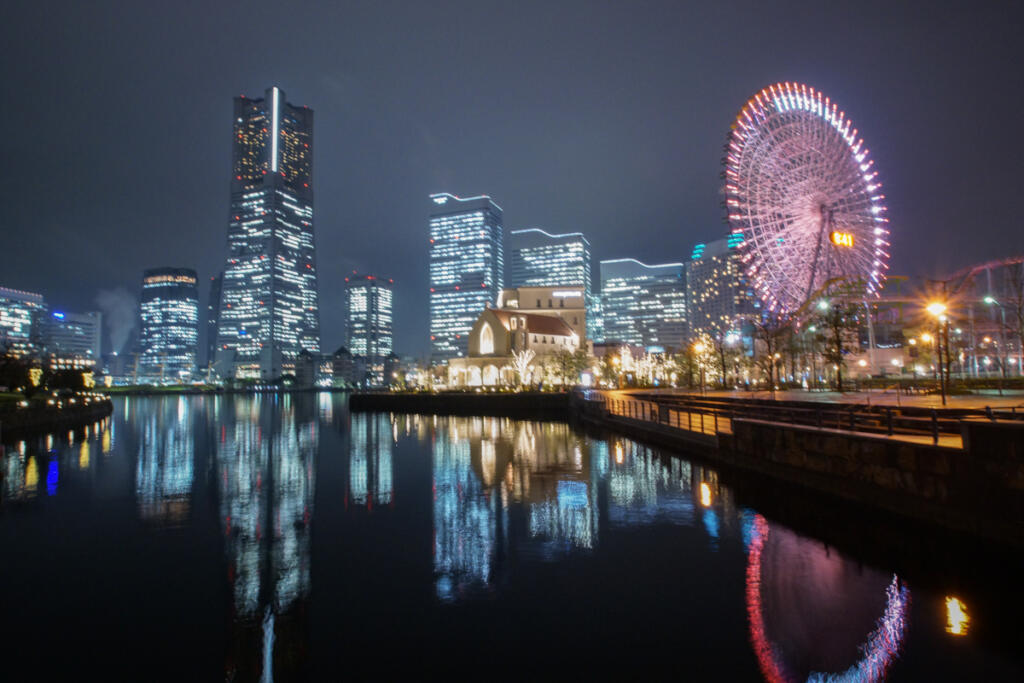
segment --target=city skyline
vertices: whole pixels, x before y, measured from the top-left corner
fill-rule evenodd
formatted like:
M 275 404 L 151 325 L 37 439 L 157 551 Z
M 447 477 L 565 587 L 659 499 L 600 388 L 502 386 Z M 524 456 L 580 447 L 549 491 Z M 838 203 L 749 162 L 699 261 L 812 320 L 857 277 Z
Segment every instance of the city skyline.
M 936 277 L 1002 253 L 1021 253 L 1024 241 L 1000 189 L 1020 182 L 1019 141 L 1012 136 L 996 145 L 988 131 L 1001 129 L 1003 112 L 1018 110 L 1022 94 L 1011 87 L 1020 7 L 982 8 L 969 13 L 930 4 L 928 12 L 867 2 L 847 9 L 818 6 L 764 13 L 755 6 L 688 10 L 672 3 L 635 8 L 564 3 L 543 7 L 550 21 L 536 22 L 531 12 L 495 7 L 372 8 L 278 13 L 257 3 L 244 15 L 212 7 L 205 22 L 185 22 L 168 8 L 134 7 L 90 13 L 73 5 L 56 12 L 25 6 L 14 11 L 4 49 L 12 68 L 12 93 L 35 106 L 4 108 L 1 121 L 20 134 L 6 144 L 23 165 L 3 188 L 3 228 L 12 238 L 0 258 L 5 286 L 41 293 L 64 310 L 93 311 L 100 290 L 135 290 L 139 272 L 156 263 L 180 263 L 198 270 L 202 296 L 222 264 L 229 97 L 243 93 L 257 96 L 273 82 L 319 111 L 317 238 L 322 292 L 336 292 L 350 270 L 401 273 L 396 284 L 396 350 L 422 355 L 428 347 L 421 197 L 442 190 L 463 196 L 485 192 L 501 198 L 507 225 L 540 227 L 554 233 L 581 230 L 592 244 L 594 259 L 633 257 L 645 262 L 685 260 L 693 244 L 718 239 L 724 232 L 719 160 L 730 122 L 752 91 L 778 80 L 802 80 L 831 94 L 856 120 L 884 174 L 893 229 L 892 271 Z M 341 343 L 341 312 L 323 312 L 323 349 Z M 259 39 L 271 46 L 251 60 L 234 60 L 235 45 Z M 398 53 L 372 38 L 383 33 L 402 37 L 411 49 Z M 493 42 L 534 46 L 527 54 L 489 50 Z M 764 46 L 757 54 L 719 48 L 723 41 Z M 743 13 L 765 15 L 756 27 L 734 25 Z M 76 96 L 76 124 L 64 115 L 67 94 Z M 302 57 L 285 46 L 299 42 L 310 47 Z M 49 26 L 51 31 L 13 31 L 16 26 Z M 990 94 L 985 99 L 962 96 L 975 90 Z

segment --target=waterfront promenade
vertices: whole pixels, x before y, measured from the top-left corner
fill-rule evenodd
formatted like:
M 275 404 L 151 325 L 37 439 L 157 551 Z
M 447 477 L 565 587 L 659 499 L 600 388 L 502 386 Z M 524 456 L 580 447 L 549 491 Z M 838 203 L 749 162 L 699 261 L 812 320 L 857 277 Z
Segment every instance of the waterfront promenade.
M 891 390 L 874 390 L 847 392 L 791 390 L 773 392 L 765 391 L 731 391 L 714 390 L 702 392 L 692 390 L 667 389 L 663 390 L 633 390 L 668 395 L 680 395 L 694 397 L 773 400 L 781 402 L 792 401 L 863 405 L 878 405 L 900 407 L 930 408 L 943 409 L 940 394 L 902 393 Z M 987 407 L 1024 412 L 1024 391 L 1005 391 L 1001 394 L 993 389 L 981 393 L 948 396 L 945 408 L 983 410 Z
M 1024 536 L 1024 417 L 1010 406 L 993 409 L 959 407 L 940 410 L 925 405 L 896 407 L 889 405 L 770 399 L 643 390 L 639 391 L 586 391 L 575 394 L 571 412 L 589 423 L 705 457 L 740 470 L 835 496 L 843 499 L 1019 547 Z

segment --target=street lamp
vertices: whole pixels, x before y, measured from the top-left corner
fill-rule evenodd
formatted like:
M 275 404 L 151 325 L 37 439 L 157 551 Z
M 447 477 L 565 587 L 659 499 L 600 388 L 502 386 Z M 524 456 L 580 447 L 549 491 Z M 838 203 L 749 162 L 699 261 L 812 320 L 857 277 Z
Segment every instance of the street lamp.
M 935 301 L 927 304 L 926 309 L 932 316 L 936 318 L 936 331 L 937 367 L 939 378 L 941 401 L 944 407 L 946 404 L 946 391 L 945 376 L 943 372 L 942 349 L 942 330 L 941 323 L 944 322 L 947 329 L 946 340 L 947 350 L 949 345 L 948 334 L 949 321 L 946 315 L 947 306 L 944 302 Z M 948 362 L 946 370 L 948 373 Z

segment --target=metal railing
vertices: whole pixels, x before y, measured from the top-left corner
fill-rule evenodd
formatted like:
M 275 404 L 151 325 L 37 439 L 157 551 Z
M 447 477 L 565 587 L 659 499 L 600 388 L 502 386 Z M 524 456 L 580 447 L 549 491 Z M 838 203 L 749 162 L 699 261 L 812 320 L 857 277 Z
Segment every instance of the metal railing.
M 756 400 L 719 399 L 671 395 L 648 398 L 619 394 L 608 395 L 590 390 L 580 394 L 585 401 L 601 402 L 609 415 L 656 423 L 688 432 L 710 435 L 733 433 L 733 418 L 755 420 L 823 429 L 832 429 L 918 441 L 924 440 L 956 447 L 961 445 L 961 420 L 966 417 L 981 417 L 989 419 L 1022 419 L 1024 415 L 1017 411 L 969 410 L 945 410 L 883 406 L 774 403 Z

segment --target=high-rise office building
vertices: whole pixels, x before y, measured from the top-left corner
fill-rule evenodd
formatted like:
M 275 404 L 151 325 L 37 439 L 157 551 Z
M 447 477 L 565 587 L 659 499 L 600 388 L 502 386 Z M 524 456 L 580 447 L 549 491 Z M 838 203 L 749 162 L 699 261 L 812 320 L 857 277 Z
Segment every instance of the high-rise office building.
M 101 342 L 102 314 L 98 312 L 75 313 L 59 311 L 53 311 L 49 317 L 46 327 L 46 350 L 51 366 L 56 369 L 79 369 L 88 370 L 97 369 L 101 361 Z
M 468 334 L 480 313 L 489 306 L 493 306 L 502 287 L 503 264 L 502 209 L 486 195 L 463 199 L 447 193 L 431 195 L 430 232 L 430 325 L 432 360 L 438 361 L 467 355 L 468 347 Z
M 706 336 L 720 340 L 730 333 L 739 333 L 741 321 L 754 315 L 757 310 L 757 302 L 746 280 L 738 251 L 743 239 L 742 235 L 735 234 L 708 244 L 697 244 L 687 265 L 687 299 L 690 337 Z
M 0 287 L 0 354 L 9 353 L 18 357 L 37 356 L 42 352 L 44 337 L 43 326 L 47 308 L 44 298 L 40 294 Z
M 352 356 L 365 358 L 366 368 L 366 383 L 372 386 L 380 386 L 388 383 L 384 373 L 387 359 L 393 350 L 393 280 L 370 275 L 353 274 L 345 279 L 345 294 L 346 346 Z
M 210 286 L 206 316 L 206 353 L 205 364 L 208 369 L 216 361 L 217 337 L 217 332 L 219 324 L 224 273 L 222 272 L 210 278 Z
M 313 110 L 286 103 L 283 91 L 272 86 L 261 99 L 238 97 L 234 99 L 233 162 L 227 259 L 223 279 L 217 339 L 217 373 L 223 376 L 274 378 L 291 369 L 300 351 L 320 352 L 319 306 L 313 230 Z
M 592 275 L 590 245 L 582 233 L 551 234 L 539 228 L 509 231 L 507 243 L 508 254 L 505 287 L 511 288 L 528 287 L 582 287 L 586 304 L 587 329 L 591 329 L 596 322 L 597 313 L 592 288 Z
M 648 265 L 629 258 L 600 261 L 604 335 L 605 342 L 619 342 L 648 347 L 681 348 L 687 336 L 686 285 L 684 264 L 680 263 Z
M 195 372 L 198 353 L 199 311 L 196 272 L 191 269 L 166 267 L 150 269 L 144 272 L 140 304 L 141 322 L 139 366 L 139 375 L 147 379 L 178 382 L 190 379 Z
M 591 264 L 590 245 L 582 233 L 553 234 L 535 228 L 510 231 L 507 239 L 508 258 L 505 286 L 509 288 L 529 287 L 583 286 L 585 298 L 591 295 Z

